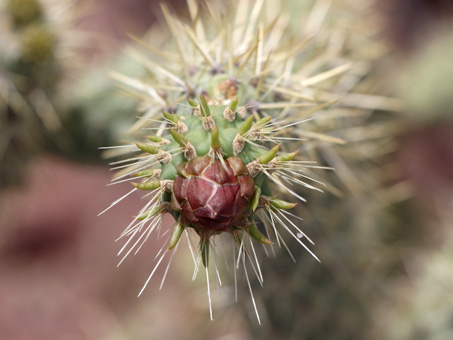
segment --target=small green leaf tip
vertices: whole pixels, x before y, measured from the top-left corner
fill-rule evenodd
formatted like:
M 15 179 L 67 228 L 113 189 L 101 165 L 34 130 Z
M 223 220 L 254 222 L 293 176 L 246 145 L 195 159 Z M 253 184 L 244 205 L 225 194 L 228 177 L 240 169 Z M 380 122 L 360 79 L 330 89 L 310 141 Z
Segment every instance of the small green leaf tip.
M 238 131 L 238 133 L 242 136 L 250 130 L 253 124 L 253 115 L 252 115 L 249 117 L 243 122 Z
M 263 234 L 262 234 L 256 226 L 255 224 L 252 224 L 247 230 L 250 236 L 257 241 L 261 243 L 269 245 L 273 243 Z
M 201 254 L 202 260 L 204 267 L 207 267 L 209 263 L 209 239 L 202 239 L 200 240 L 200 244 Z
M 168 112 L 164 111 L 162 111 L 163 116 L 168 120 L 176 124 L 180 119 L 180 116 L 176 115 L 177 114 L 172 114 Z
M 159 148 L 155 146 L 148 144 L 140 143 L 136 143 L 136 146 L 141 150 L 150 154 L 157 154 L 159 150 Z
M 280 143 L 273 148 L 269 150 L 269 151 L 258 158 L 259 163 L 262 164 L 268 164 L 276 155 L 279 150 L 280 146 Z
M 157 180 L 153 180 L 151 181 L 140 183 L 132 183 L 135 188 L 142 190 L 154 190 L 160 187 L 160 182 Z
M 238 101 L 238 98 L 234 99 L 230 104 L 230 110 L 234 112 L 236 110 L 238 103 L 239 99 Z
M 183 231 L 184 231 L 184 227 L 180 224 L 178 223 L 175 227 L 171 236 L 171 237 L 169 245 L 168 250 L 170 250 L 174 248 L 178 242 L 181 236 Z
M 216 126 L 212 132 L 211 139 L 211 147 L 216 150 L 220 148 L 221 148 L 221 144 L 220 139 L 218 126 Z
M 296 157 L 299 152 L 299 150 L 296 151 L 291 153 L 284 154 L 277 157 L 277 160 L 283 162 L 290 161 Z
M 269 122 L 272 118 L 273 117 L 269 116 L 258 120 L 255 124 L 254 126 L 257 128 L 260 128 Z
M 146 138 L 152 142 L 157 143 L 158 143 L 162 142 L 163 138 L 159 136 L 147 136 Z
M 147 170 L 142 170 L 134 173 L 132 176 L 137 177 L 152 177 L 158 172 L 157 169 L 145 169 Z
M 174 129 L 175 128 L 170 127 L 170 132 L 173 138 L 179 145 L 184 147 L 188 143 L 188 139 Z
M 187 99 L 187 101 L 192 108 L 196 108 L 198 105 L 198 103 L 190 99 Z
M 272 198 L 269 203 L 274 207 L 278 209 L 288 210 L 289 209 L 293 208 L 298 204 L 296 203 L 290 203 L 276 198 Z
M 201 111 L 203 116 L 206 117 L 210 116 L 211 115 L 209 107 L 205 98 L 204 95 L 202 95 L 200 96 L 201 106 Z
M 154 207 L 147 210 L 138 216 L 137 215 L 137 220 L 144 220 L 148 218 L 151 218 L 157 215 L 162 212 L 162 211 L 161 207 L 155 206 Z
M 257 208 L 259 203 L 259 201 L 261 194 L 261 188 L 256 186 L 255 185 L 255 190 L 254 194 L 252 198 L 251 205 L 253 213 Z

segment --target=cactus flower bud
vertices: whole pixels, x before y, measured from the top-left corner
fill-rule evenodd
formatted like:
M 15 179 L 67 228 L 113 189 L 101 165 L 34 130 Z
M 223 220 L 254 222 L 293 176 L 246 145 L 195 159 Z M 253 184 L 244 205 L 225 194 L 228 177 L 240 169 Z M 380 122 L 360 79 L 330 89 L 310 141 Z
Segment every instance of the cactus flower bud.
M 222 162 L 205 156 L 196 158 L 186 163 L 181 164 L 183 171 L 176 178 L 174 182 L 173 193 L 179 206 L 173 208 L 180 210 L 183 217 L 202 232 L 206 234 L 232 230 L 238 221 L 250 215 L 251 211 L 249 203 L 255 191 L 254 179 L 245 171 L 236 174 L 229 162 L 243 163 L 239 157 L 231 157 Z

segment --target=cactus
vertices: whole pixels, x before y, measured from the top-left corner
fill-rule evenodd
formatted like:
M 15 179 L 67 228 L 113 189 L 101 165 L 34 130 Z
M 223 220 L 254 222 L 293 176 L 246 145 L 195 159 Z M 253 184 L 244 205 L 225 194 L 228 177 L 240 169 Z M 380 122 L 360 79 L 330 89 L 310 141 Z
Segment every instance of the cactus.
M 156 257 L 156 264 L 140 294 L 166 257 L 169 265 L 184 233 L 190 247 L 195 265 L 194 276 L 200 271 L 201 264 L 205 265 L 211 319 L 212 312 L 208 270 L 211 263 L 219 277 L 215 253 L 217 236 L 229 235 L 234 245 L 234 271 L 242 264 L 258 321 L 260 320 L 248 274 L 251 267 L 261 285 L 263 279 L 254 243 L 261 243 L 268 247 L 274 242 L 290 251 L 282 234 L 287 233 L 318 260 L 305 241 L 314 244 L 299 226 L 298 216 L 290 211 L 299 202 L 305 202 L 301 189 L 319 189 L 323 184 L 312 175 L 313 168 L 322 168 L 301 154 L 301 137 L 309 136 L 323 141 L 342 142 L 319 133 L 310 134 L 304 128 L 314 112 L 324 109 L 342 96 L 326 90 L 327 84 L 334 84 L 336 77 L 347 71 L 352 65 L 341 59 L 331 63 L 316 60 L 325 47 L 324 40 L 316 41 L 307 33 L 300 42 L 281 41 L 290 18 L 278 15 L 274 3 L 244 1 L 234 14 L 224 16 L 215 14 L 222 11 L 214 2 L 206 4 L 211 21 L 204 19 L 194 1 L 188 0 L 192 24 L 188 25 L 172 16 L 167 6 L 162 6 L 172 40 L 159 31 L 161 39 L 175 42 L 174 46 L 158 49 L 144 40 L 135 39 L 139 45 L 148 49 L 145 53 L 139 47 L 129 48 L 126 53 L 143 67 L 143 73 L 133 77 L 114 72 L 112 76 L 133 96 L 141 100 L 140 108 L 144 113 L 129 131 L 135 140 L 119 147 L 110 147 L 107 156 L 124 156 L 132 152 L 139 153 L 111 163 L 118 172 L 112 183 L 133 181 L 133 189 L 108 207 L 106 211 L 134 192 L 144 189 L 147 202 L 120 236 L 129 238 L 119 253 L 124 255 L 120 263 L 134 251 L 138 251 L 151 234 L 166 235 L 166 240 Z M 171 214 L 175 220 L 172 234 L 163 230 L 162 219 L 165 214 Z M 198 254 L 194 253 L 190 234 L 199 236 Z M 269 22 L 264 21 L 265 13 L 274 15 Z M 143 136 L 147 131 L 156 131 L 153 135 Z M 296 63 L 303 55 L 304 63 Z
M 242 256 L 254 261 L 246 247 L 251 247 L 250 239 L 265 244 L 271 244 L 271 233 L 280 241 L 279 225 L 285 229 L 311 253 L 310 249 L 296 236 L 303 233 L 299 227 L 288 218 L 292 214 L 286 210 L 293 208 L 296 204 L 280 200 L 270 186 L 274 183 L 283 191 L 291 193 L 300 200 L 305 200 L 285 183 L 313 187 L 303 181 L 307 176 L 304 172 L 304 162 L 296 160 L 297 152 L 279 153 L 280 144 L 270 148 L 265 144 L 278 141 L 278 132 L 284 130 L 285 126 L 269 116 L 257 119 L 242 106 L 238 106 L 238 100 L 233 100 L 228 104 L 219 104 L 201 94 L 200 103 L 190 100 L 191 107 L 173 114 L 164 111 L 158 124 L 165 127 L 168 134 L 148 136 L 148 143 L 136 143 L 134 147 L 142 154 L 124 161 L 135 164 L 119 165 L 118 168 L 125 168 L 117 180 L 130 176 L 141 181 L 132 183 L 134 187 L 133 191 L 140 190 L 149 191 L 149 201 L 122 235 L 133 236 L 146 229 L 140 238 L 159 228 L 163 213 L 171 213 L 177 222 L 168 243 L 168 250 L 175 248 L 183 232 L 192 229 L 200 236 L 200 255 L 194 259 L 197 266 L 200 260 L 207 269 L 212 236 L 228 232 L 239 247 L 237 262 Z M 262 231 L 256 224 L 257 217 L 263 220 Z M 130 253 L 138 243 L 134 244 L 125 255 Z

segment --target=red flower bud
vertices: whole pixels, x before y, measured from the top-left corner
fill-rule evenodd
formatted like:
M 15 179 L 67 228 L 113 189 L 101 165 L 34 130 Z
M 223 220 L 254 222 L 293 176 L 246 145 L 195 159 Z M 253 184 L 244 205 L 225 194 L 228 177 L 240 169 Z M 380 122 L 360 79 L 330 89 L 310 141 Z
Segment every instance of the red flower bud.
M 174 209 L 179 210 L 183 217 L 194 227 L 201 231 L 219 232 L 231 230 L 237 222 L 251 214 L 250 204 L 255 188 L 253 178 L 249 175 L 246 167 L 239 157 L 229 157 L 223 161 L 217 160 L 205 156 L 195 158 L 188 162 L 181 164 L 178 168 L 178 175 L 174 182 L 173 189 L 174 199 L 178 202 L 174 202 Z

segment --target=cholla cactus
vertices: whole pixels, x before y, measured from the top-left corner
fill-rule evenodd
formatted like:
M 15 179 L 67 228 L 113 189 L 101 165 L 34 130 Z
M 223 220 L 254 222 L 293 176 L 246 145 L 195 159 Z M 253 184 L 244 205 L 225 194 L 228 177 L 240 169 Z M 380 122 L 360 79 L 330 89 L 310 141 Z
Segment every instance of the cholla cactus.
M 194 1 L 188 0 L 192 24 L 188 25 L 172 17 L 167 7 L 162 6 L 172 39 L 161 33 L 152 37 L 154 44 L 138 41 L 152 51 L 152 57 L 130 47 L 128 54 L 140 63 L 146 73 L 137 79 L 113 72 L 113 77 L 128 87 L 127 91 L 141 100 L 141 108 L 145 113 L 129 131 L 141 137 L 143 131 L 155 133 L 133 143 L 112 148 L 110 156 L 136 152 L 140 154 L 112 163 L 119 172 L 113 182 L 133 181 L 134 189 L 110 205 L 108 209 L 135 191 L 144 190 L 146 203 L 120 236 L 129 238 L 120 252 L 125 254 L 120 263 L 133 251 L 137 252 L 153 232 L 167 237 L 156 257 L 156 263 L 145 286 L 166 258 L 169 267 L 182 235 L 186 236 L 195 263 L 194 278 L 200 270 L 201 264 L 205 267 L 211 316 L 212 312 L 209 284 L 209 264 L 213 263 L 220 284 L 217 261 L 209 261 L 210 255 L 215 255 L 216 237 L 227 233 L 233 242 L 234 272 L 242 264 L 258 320 L 259 316 L 247 271 L 251 268 L 262 285 L 263 280 L 254 242 L 271 245 L 273 241 L 289 250 L 282 234 L 287 233 L 317 259 L 305 242 L 312 243 L 299 226 L 299 217 L 290 211 L 298 201 L 306 201 L 299 190 L 305 188 L 318 190 L 322 184 L 311 176 L 311 168 L 323 168 L 299 155 L 301 137 L 308 135 L 303 124 L 313 112 L 325 108 L 340 96 L 325 90 L 322 86 L 349 69 L 350 64 L 341 59 L 330 64 L 326 60 L 327 53 L 320 59 L 315 59 L 324 53 L 324 41 L 319 41 L 306 48 L 312 38 L 307 31 L 303 40 L 297 43 L 282 40 L 290 18 L 280 14 L 276 3 L 241 1 L 236 13 L 221 16 L 222 9 L 211 3 L 206 4 L 210 18 L 210 23 L 205 23 Z M 163 230 L 162 221 L 164 214 L 172 214 L 176 222 L 171 233 Z M 190 234 L 199 236 L 199 253 L 194 251 Z M 158 49 L 154 46 L 159 38 L 175 44 Z M 305 62 L 295 66 L 302 53 Z M 279 197 L 285 194 L 291 197 L 287 202 Z M 323 134 L 312 134 L 324 140 Z M 317 93 L 329 100 L 318 99 Z

